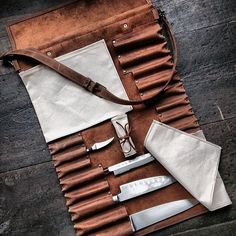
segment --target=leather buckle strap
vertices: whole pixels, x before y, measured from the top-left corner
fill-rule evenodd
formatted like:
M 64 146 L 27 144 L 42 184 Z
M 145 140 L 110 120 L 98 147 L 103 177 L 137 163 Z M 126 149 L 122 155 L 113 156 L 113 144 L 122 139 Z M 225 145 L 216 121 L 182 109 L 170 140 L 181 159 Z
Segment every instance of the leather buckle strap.
M 158 95 L 165 90 L 168 85 L 173 77 L 176 71 L 175 72 L 177 61 L 177 53 L 176 42 L 169 24 L 163 12 L 159 12 L 161 21 L 166 27 L 167 32 L 171 42 L 173 50 L 173 67 L 169 75 L 168 81 L 166 83 L 157 93 L 148 98 L 141 100 L 128 100 L 120 98 L 115 95 L 107 90 L 104 86 L 96 82 L 89 78 L 84 76 L 52 58 L 35 49 L 20 49 L 8 52 L 2 55 L 0 58 L 5 61 L 11 62 L 15 59 L 19 57 L 27 57 L 35 60 L 45 65 L 54 70 L 66 78 L 82 87 L 88 91 L 94 94 L 99 97 L 118 104 L 127 105 L 135 105 L 144 103 L 149 101 L 154 98 Z

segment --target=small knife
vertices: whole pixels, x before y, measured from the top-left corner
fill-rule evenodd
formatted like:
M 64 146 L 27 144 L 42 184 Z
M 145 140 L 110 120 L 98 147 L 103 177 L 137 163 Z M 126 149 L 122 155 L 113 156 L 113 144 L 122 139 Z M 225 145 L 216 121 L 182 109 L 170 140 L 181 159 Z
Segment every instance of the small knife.
M 106 146 L 112 142 L 114 138 L 113 136 L 112 138 L 111 138 L 107 140 L 102 142 L 98 142 L 92 145 L 90 148 L 86 149 L 87 153 L 95 151 L 100 149 Z
M 146 209 L 142 211 L 135 213 L 129 216 L 131 223 L 133 231 L 135 232 L 146 227 L 166 219 L 185 211 L 193 207 L 198 204 L 198 201 L 194 199 L 186 199 L 182 200 L 174 201 L 160 205 Z
M 155 177 L 151 177 L 138 180 L 124 184 L 120 186 L 120 193 L 117 195 L 113 196 L 109 194 L 109 195 L 98 198 L 97 197 L 95 201 L 93 200 L 89 201 L 84 204 L 79 204 L 72 206 L 69 207 L 69 211 L 72 215 L 72 220 L 76 220 L 80 218 L 80 217 L 84 217 L 98 211 L 100 211 L 117 203 L 117 202 L 121 202 L 143 195 L 149 193 L 167 186 L 177 181 L 173 177 L 169 176 L 153 176 Z

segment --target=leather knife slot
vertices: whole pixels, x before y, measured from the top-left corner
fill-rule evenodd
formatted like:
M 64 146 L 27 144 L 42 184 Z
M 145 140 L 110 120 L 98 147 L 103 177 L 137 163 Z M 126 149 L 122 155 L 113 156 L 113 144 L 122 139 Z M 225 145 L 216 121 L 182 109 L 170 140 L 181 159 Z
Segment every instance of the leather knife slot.
M 185 95 L 170 102 L 157 107 L 156 106 L 156 110 L 159 114 L 160 113 L 173 108 L 179 106 L 186 105 L 190 104 L 188 100 L 188 97 Z
M 67 136 L 69 137 L 62 138 L 49 144 L 48 146 L 51 154 L 55 154 L 61 151 L 66 149 L 67 148 L 72 146 L 81 144 L 83 143 L 83 139 L 81 135 L 79 134 L 74 134 L 76 135 Z
M 140 77 L 145 75 L 149 75 L 153 72 L 155 71 L 155 72 L 166 69 L 171 69 L 173 65 L 173 64 L 171 61 L 171 56 L 169 55 L 166 56 L 160 59 L 156 59 L 146 62 L 142 64 L 128 69 L 127 71 L 133 73 L 135 79 L 140 78 Z
M 102 230 L 103 231 L 97 231 L 97 232 L 93 234 L 90 233 L 91 236 L 123 236 L 127 236 L 132 235 L 134 234 L 132 229 L 131 222 L 129 220 L 125 220 L 120 223 L 116 224 L 113 224 L 112 226 Z
M 164 42 L 165 37 L 160 34 L 161 30 L 161 29 L 160 25 L 155 23 L 155 24 L 152 25 L 140 31 L 141 30 L 138 31 L 136 30 L 128 34 L 124 35 L 120 38 L 114 39 L 113 44 L 113 45 L 118 51 L 123 50 L 128 48 L 129 50 L 135 47 L 141 46 L 143 45 L 147 45 L 147 43 L 160 42 Z
M 161 113 L 159 116 L 160 121 L 164 123 L 169 123 L 176 120 L 187 117 L 193 115 L 193 112 L 191 106 L 189 107 L 183 109 L 182 110 L 179 106 L 178 109 L 174 109 L 167 112 Z
M 61 153 L 56 154 L 52 156 L 52 161 L 53 159 L 54 164 L 56 167 L 65 162 L 71 161 L 87 154 L 86 148 L 83 144 L 83 146 L 75 147 L 68 149 L 65 151 Z
M 102 213 L 85 220 L 75 223 L 74 227 L 77 231 L 77 235 L 85 235 L 91 232 L 99 229 L 106 226 L 115 224 L 117 222 L 122 220 L 127 219 L 128 215 L 125 207 L 116 207 L 118 208 L 113 208 L 105 212 L 102 212 Z
M 84 200 L 86 201 L 82 203 L 80 202 L 76 204 L 69 207 L 69 213 L 71 213 L 71 217 L 72 221 L 73 221 L 87 217 L 92 214 L 94 214 L 102 211 L 114 205 L 115 203 L 112 198 L 112 195 L 110 194 L 105 194 L 107 195 L 97 196 L 92 199 Z
M 168 124 L 169 125 L 177 129 L 184 131 L 188 130 L 193 129 L 199 128 L 199 125 L 197 119 L 194 117 L 188 117 L 186 122 L 182 121 L 181 124 L 179 121 L 178 123 L 175 121 Z
M 67 206 L 69 206 L 77 202 L 91 197 L 95 195 L 106 191 L 109 189 L 109 185 L 107 181 L 108 180 L 98 180 L 100 181 L 95 181 L 92 183 L 84 187 L 68 192 L 65 193 L 66 202 Z
M 180 82 L 177 83 L 173 85 L 172 84 L 168 86 L 167 87 L 163 95 L 163 99 L 168 96 L 169 98 L 169 96 L 173 96 L 183 94 L 185 93 L 185 91 L 182 85 L 182 83 L 178 83 Z M 141 94 L 143 99 L 153 96 L 153 95 L 158 93 L 160 89 L 161 88 L 155 88 L 151 89 L 142 93 Z
M 66 175 L 75 171 L 77 171 L 83 169 L 83 168 L 91 166 L 91 162 L 89 158 L 87 157 L 85 158 L 81 158 L 81 159 L 66 163 L 61 165 L 56 168 L 57 173 L 59 178 L 61 178 Z
M 153 89 L 151 88 L 162 86 L 167 82 L 170 76 L 171 70 L 165 70 L 163 71 L 162 71 L 140 79 L 138 81 L 137 79 L 136 85 L 139 91 L 142 92 L 146 90 Z M 178 78 L 173 76 L 172 81 L 177 81 Z
M 88 182 L 104 176 L 104 171 L 102 167 L 98 166 L 99 167 L 88 168 L 85 170 L 75 174 L 71 175 L 67 177 L 67 176 L 60 179 L 60 183 L 62 187 L 62 191 L 67 191 L 79 185 L 82 185 Z
M 166 47 L 166 42 L 149 46 L 146 46 L 140 49 L 131 51 L 132 52 L 124 53 L 118 57 L 119 59 L 120 65 L 121 63 L 122 68 L 124 68 L 138 64 L 140 64 L 144 61 L 145 61 L 162 56 L 170 53 L 170 52 Z
M 165 93 L 164 96 L 167 97 L 167 96 L 180 95 L 185 93 L 185 90 L 183 86 L 182 82 L 179 81 L 178 83 L 172 84 L 166 87 L 168 88 L 165 89 Z

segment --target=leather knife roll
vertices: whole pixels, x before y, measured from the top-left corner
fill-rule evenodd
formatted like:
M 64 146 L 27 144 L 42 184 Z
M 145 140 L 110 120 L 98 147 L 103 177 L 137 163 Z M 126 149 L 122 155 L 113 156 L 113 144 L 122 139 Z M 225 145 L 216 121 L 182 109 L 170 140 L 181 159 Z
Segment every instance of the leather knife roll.
M 84 47 L 103 39 L 106 43 L 118 74 L 127 94 L 130 99 L 144 99 L 156 93 L 166 82 L 173 65 L 172 54 L 167 45 L 167 39 L 163 33 L 163 29 L 158 12 L 148 0 L 126 0 L 117 1 L 113 0 L 89 1 L 82 0 L 73 2 L 9 25 L 8 30 L 11 41 L 12 49 L 35 48 L 54 58 Z M 122 203 L 112 204 L 110 196 L 119 194 L 119 186 L 138 179 L 169 174 L 158 162 L 152 162 L 118 176 L 105 173 L 106 168 L 117 163 L 124 161 L 124 156 L 117 136 L 110 120 L 108 120 L 87 129 L 81 130 L 71 135 L 52 141 L 48 145 L 61 186 L 74 226 L 76 235 L 129 235 L 133 234 L 128 215 L 141 211 L 148 208 L 168 202 L 192 197 L 178 182 L 167 187 Z M 131 135 L 138 155 L 148 152 L 144 147 L 144 139 L 153 120 L 157 120 L 184 131 L 191 133 L 199 130 L 199 126 L 184 88 L 181 79 L 176 71 L 174 76 L 164 92 L 150 103 L 136 106 L 128 114 L 129 123 L 132 128 Z M 198 205 L 184 212 L 143 229 L 134 233 L 136 235 L 145 235 L 201 214 L 207 211 L 202 205 Z M 115 137 L 112 144 L 96 152 L 87 153 L 86 149 L 90 147 L 98 140 L 105 140 L 111 137 Z M 17 71 L 24 71 L 36 65 L 34 61 L 21 59 L 13 62 Z M 95 211 L 91 211 L 96 202 L 100 202 Z

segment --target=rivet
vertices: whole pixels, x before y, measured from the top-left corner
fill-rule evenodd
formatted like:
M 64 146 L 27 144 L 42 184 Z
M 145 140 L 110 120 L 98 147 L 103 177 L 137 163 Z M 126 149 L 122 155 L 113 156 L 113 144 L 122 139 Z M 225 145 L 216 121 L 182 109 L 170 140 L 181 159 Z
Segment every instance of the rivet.
M 51 56 L 53 54 L 49 51 L 45 54 L 47 54 L 47 56 Z
M 127 71 L 125 70 L 123 70 L 123 73 L 127 73 Z
M 128 24 L 125 23 L 123 26 L 125 29 L 128 28 Z
M 143 93 L 139 94 L 142 96 L 143 96 Z
M 101 167 L 103 165 L 100 164 L 97 166 Z
M 140 82 L 137 80 L 135 80 L 136 84 L 138 84 Z
M 113 40 L 112 43 L 115 44 L 116 42 L 116 40 Z
M 119 60 L 121 57 L 119 54 L 118 56 Z

